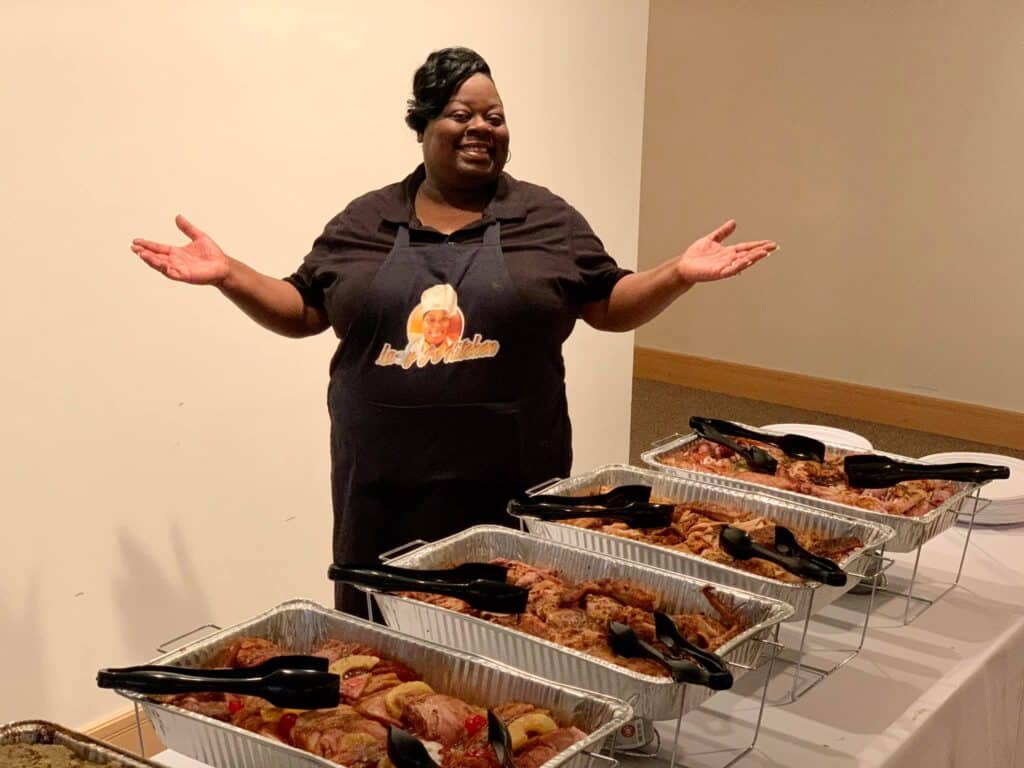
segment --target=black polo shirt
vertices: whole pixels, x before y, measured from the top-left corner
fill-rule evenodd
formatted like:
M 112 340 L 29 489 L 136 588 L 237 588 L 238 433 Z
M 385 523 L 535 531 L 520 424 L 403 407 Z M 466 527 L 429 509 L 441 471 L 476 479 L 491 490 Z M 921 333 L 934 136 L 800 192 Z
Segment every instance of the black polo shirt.
M 559 344 L 568 336 L 585 303 L 607 298 L 616 282 L 630 272 L 617 266 L 581 214 L 564 200 L 543 187 L 518 180 L 502 172 L 494 196 L 481 219 L 447 236 L 418 222 L 414 206 L 415 194 L 426 173 L 422 164 L 404 180 L 358 197 L 328 223 L 297 271 L 286 279 L 298 289 L 307 305 L 323 309 L 339 338 L 343 338 L 376 274 L 393 246 L 399 224 L 408 226 L 412 244 L 451 241 L 468 244 L 481 243 L 486 226 L 496 220 L 500 222 L 502 250 L 512 282 Z

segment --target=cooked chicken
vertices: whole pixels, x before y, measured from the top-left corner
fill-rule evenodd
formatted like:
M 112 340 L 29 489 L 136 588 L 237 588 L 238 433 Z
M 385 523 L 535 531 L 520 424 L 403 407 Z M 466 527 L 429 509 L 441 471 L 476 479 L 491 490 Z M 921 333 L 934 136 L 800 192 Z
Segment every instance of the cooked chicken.
M 517 754 L 515 761 L 516 768 L 538 768 L 577 741 L 586 735 L 574 728 L 561 728 L 540 736 L 527 742 Z
M 245 637 L 233 642 L 218 655 L 214 662 L 214 666 L 246 668 L 256 666 L 272 658 L 288 653 L 270 641 L 259 638 Z
M 343 705 L 333 709 L 308 711 L 297 716 L 290 730 L 289 742 L 295 746 L 353 768 L 375 768 L 386 753 L 386 728 L 379 723 L 362 715 L 352 707 Z
M 629 528 L 625 523 L 593 518 L 581 518 L 564 521 L 570 525 L 669 548 L 788 583 L 801 583 L 803 579 L 770 562 L 756 558 L 738 561 L 722 550 L 719 544 L 720 529 L 726 525 L 736 527 L 748 533 L 755 542 L 772 544 L 775 536 L 775 523 L 769 519 L 731 506 L 708 503 L 683 502 L 675 504 L 672 523 L 664 528 L 642 529 Z M 801 546 L 812 553 L 839 562 L 863 544 L 855 537 L 830 538 L 788 526 Z M 665 503 L 675 503 L 667 499 L 651 499 Z
M 378 650 L 363 644 L 331 640 L 325 641 L 310 653 L 330 659 L 332 671 L 340 675 L 343 705 L 328 709 L 303 711 L 278 708 L 257 697 L 218 693 L 188 694 L 155 698 L 232 724 L 243 729 L 289 744 L 351 768 L 393 768 L 387 757 L 387 725 L 400 726 L 441 751 L 442 768 L 500 768 L 487 741 L 486 710 L 432 690 L 413 669 L 399 661 L 384 657 Z M 518 767 L 537 765 L 535 756 L 553 755 L 586 735 L 574 728 L 555 728 L 549 712 L 529 703 L 510 701 L 494 706 L 495 713 L 508 723 L 529 715 L 540 714 L 548 718 L 548 732 L 515 747 L 514 761 Z M 234 642 L 214 659 L 237 669 L 292 652 L 264 639 L 247 637 Z M 552 745 L 556 752 L 541 751 L 538 744 Z
M 905 481 L 885 489 L 857 489 L 849 487 L 843 467 L 843 457 L 827 450 L 825 463 L 794 460 L 773 446 L 737 437 L 737 443 L 755 446 L 769 452 L 779 463 L 774 476 L 751 471 L 745 459 L 728 448 L 705 440 L 697 440 L 678 450 L 658 457 L 661 463 L 686 470 L 724 475 L 748 482 L 812 496 L 835 502 L 896 515 L 914 517 L 923 515 L 945 502 L 957 490 L 954 483 L 938 480 L 919 480 Z
M 474 715 L 485 715 L 485 711 L 470 706 L 459 699 L 441 694 L 428 694 L 411 700 L 405 707 L 404 720 L 417 735 L 428 740 L 437 741 L 446 746 L 456 744 L 466 736 L 466 722 Z
M 552 569 L 536 567 L 516 560 L 498 558 L 491 561 L 508 568 L 508 582 L 522 586 L 530 585 L 526 611 L 521 614 L 494 614 L 472 610 L 468 605 L 437 600 L 437 596 L 418 592 L 402 592 L 404 596 L 461 612 L 577 650 L 640 673 L 667 678 L 670 672 L 662 665 L 649 659 L 620 657 L 614 653 L 608 643 L 608 625 L 613 620 L 629 625 L 641 639 L 656 644 L 653 611 L 662 609 L 662 598 L 651 589 L 624 580 L 603 578 L 572 585 Z M 733 608 L 716 597 L 711 587 L 702 591 L 719 618 L 703 614 L 673 616 L 684 635 L 702 647 L 714 650 L 747 628 Z

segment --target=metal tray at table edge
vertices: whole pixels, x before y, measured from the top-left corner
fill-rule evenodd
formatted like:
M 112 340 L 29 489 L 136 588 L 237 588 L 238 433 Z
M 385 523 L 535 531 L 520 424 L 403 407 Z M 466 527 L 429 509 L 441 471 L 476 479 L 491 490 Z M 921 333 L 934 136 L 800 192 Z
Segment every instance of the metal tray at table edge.
M 701 438 L 695 432 L 685 435 L 675 435 L 656 442 L 652 448 L 641 454 L 641 460 L 657 471 L 729 488 L 753 491 L 787 500 L 823 511 L 866 520 L 891 527 L 896 533 L 886 546 L 889 552 L 910 552 L 954 525 L 965 500 L 977 489 L 978 483 L 957 483 L 958 489 L 951 497 L 930 512 L 918 517 L 910 517 L 869 510 L 812 496 L 713 473 L 677 468 L 659 461 L 659 457 L 678 450 Z M 825 446 L 840 455 L 863 454 L 864 450 L 825 441 Z M 870 453 L 900 461 L 917 462 L 913 458 L 872 449 Z
M 53 744 L 65 746 L 79 759 L 114 768 L 161 768 L 158 764 L 129 753 L 114 746 L 51 722 L 42 720 L 21 720 L 0 725 L 0 746 L 15 744 Z
M 575 582 L 601 578 L 622 578 L 652 589 L 666 601 L 666 609 L 674 613 L 708 610 L 701 588 L 709 585 L 735 605 L 752 626 L 717 651 L 730 663 L 736 680 L 759 660 L 763 640 L 774 625 L 787 619 L 793 608 L 773 599 L 696 578 L 596 554 L 500 526 L 475 526 L 387 561 L 392 565 L 411 568 L 437 568 L 464 562 L 505 557 L 556 570 Z M 596 691 L 611 692 L 630 701 L 637 716 L 651 720 L 667 720 L 695 707 L 714 692 L 701 686 L 676 684 L 668 679 L 641 674 L 590 655 L 522 632 L 414 599 L 371 590 L 387 623 L 395 628 L 501 661 L 539 676 Z
M 819 510 L 745 489 L 732 489 L 662 472 L 625 465 L 612 464 L 554 483 L 535 492 L 562 495 L 584 495 L 601 487 L 628 484 L 652 485 L 652 497 L 735 506 L 786 525 L 829 537 L 856 536 L 863 544 L 845 557 L 838 565 L 848 573 L 858 574 L 874 557 L 873 551 L 892 538 L 893 530 L 887 526 Z M 523 520 L 531 534 L 581 548 L 675 572 L 680 572 L 713 582 L 780 600 L 793 606 L 794 612 L 789 621 L 803 620 L 826 607 L 855 586 L 860 580 L 853 575 L 842 588 L 816 582 L 788 583 L 670 548 L 556 522 L 527 517 Z
M 544 764 L 542 768 L 581 768 L 589 763 L 591 752 L 597 752 L 607 737 L 633 717 L 631 705 L 610 696 L 552 683 L 508 666 L 458 651 L 332 610 L 308 600 L 296 599 L 279 605 L 259 615 L 158 657 L 150 663 L 199 667 L 208 664 L 223 646 L 242 636 L 260 636 L 297 652 L 307 652 L 317 643 L 330 637 L 370 645 L 386 656 L 402 661 L 417 671 L 434 690 L 486 707 L 510 700 L 526 701 L 550 709 L 560 722 L 569 722 L 589 734 Z M 164 743 L 170 748 L 218 768 L 338 768 L 338 764 L 299 749 L 197 713 L 149 699 L 146 695 L 120 690 L 119 694 L 142 705 Z

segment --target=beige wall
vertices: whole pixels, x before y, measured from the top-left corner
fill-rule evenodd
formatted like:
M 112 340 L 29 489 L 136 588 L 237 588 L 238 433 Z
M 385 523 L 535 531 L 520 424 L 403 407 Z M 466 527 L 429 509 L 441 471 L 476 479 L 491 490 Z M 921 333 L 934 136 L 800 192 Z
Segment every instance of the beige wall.
M 417 162 L 418 146 L 401 121 L 413 71 L 430 50 L 452 44 L 476 46 L 491 62 L 511 119 L 514 175 L 550 186 L 582 210 L 624 266 L 636 265 L 647 3 L 622 0 L 491 4 L 448 0 L 429 3 L 50 2 L 2 4 L 0 153 L 5 249 L 0 315 L 6 361 L 0 372 L 4 419 L 0 455 L 4 550 L 0 560 L 1 720 L 43 716 L 75 727 L 122 708 L 123 700 L 93 687 L 96 668 L 149 659 L 158 643 L 204 622 L 232 623 L 299 594 L 327 602 L 330 516 L 325 388 L 332 337 L 293 342 L 260 331 L 212 290 L 169 283 L 140 263 L 127 249 L 132 236 L 179 240 L 171 219 L 182 210 L 229 251 L 272 274 L 290 274 L 324 224 L 353 196 L 400 178 Z M 579 333 L 568 345 L 572 410 L 577 428 L 577 468 L 627 458 L 632 337 Z
M 654 265 L 731 216 L 740 222 L 739 238 L 775 238 L 783 248 L 766 263 L 726 284 L 699 288 L 637 335 L 638 345 L 1020 411 L 1024 409 L 1024 325 L 1022 311 L 1024 218 L 1021 214 L 1021 170 L 1024 166 L 1024 5 L 1010 2 L 857 1 L 779 0 L 773 2 L 653 0 L 650 20 L 641 209 L 640 266 Z

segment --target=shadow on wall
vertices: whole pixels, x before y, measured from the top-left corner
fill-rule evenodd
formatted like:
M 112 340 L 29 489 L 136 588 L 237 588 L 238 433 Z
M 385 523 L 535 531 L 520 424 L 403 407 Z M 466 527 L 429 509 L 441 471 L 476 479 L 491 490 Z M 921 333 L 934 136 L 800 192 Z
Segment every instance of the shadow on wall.
M 5 690 L 0 705 L 0 723 L 33 716 L 50 711 L 50 702 L 48 698 L 47 667 L 44 663 L 45 638 L 40 619 L 40 586 L 38 573 L 34 572 L 27 576 L 26 582 L 17 584 L 18 591 L 24 593 L 24 602 L 19 610 L 9 609 L 0 601 L 0 629 L 3 638 L 0 647 L 3 651 L 0 667 L 0 679 L 8 680 L 17 679 L 32 681 L 30 685 L 22 687 L 15 691 Z
M 112 592 L 117 606 L 126 648 L 136 663 L 155 657 L 159 644 L 211 621 L 212 610 L 194 566 L 190 559 L 178 523 L 172 523 L 170 534 L 172 549 L 177 567 L 177 575 L 169 576 L 161 573 L 155 558 L 133 531 L 122 528 L 119 533 L 119 571 L 112 582 Z

